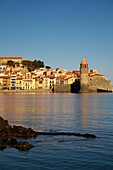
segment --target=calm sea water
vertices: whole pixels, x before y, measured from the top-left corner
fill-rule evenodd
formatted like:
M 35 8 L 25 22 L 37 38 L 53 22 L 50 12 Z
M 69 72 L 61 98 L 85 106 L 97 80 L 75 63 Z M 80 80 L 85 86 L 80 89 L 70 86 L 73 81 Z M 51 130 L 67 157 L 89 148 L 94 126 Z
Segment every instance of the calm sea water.
M 48 131 L 61 132 L 90 133 L 94 134 L 98 137 L 95 139 L 88 139 L 80 137 L 70 136 L 38 136 L 37 138 L 28 140 L 31 143 L 36 146 L 27 152 L 21 152 L 15 149 L 9 148 L 5 149 L 4 151 L 0 151 L 0 170 L 26 170 L 87 170 L 109 170 L 113 169 L 113 94 L 51 94 L 4 94 L 0 93 L 0 114 L 3 118 L 8 120 L 10 125 L 21 125 L 26 127 L 30 127 L 37 131 Z

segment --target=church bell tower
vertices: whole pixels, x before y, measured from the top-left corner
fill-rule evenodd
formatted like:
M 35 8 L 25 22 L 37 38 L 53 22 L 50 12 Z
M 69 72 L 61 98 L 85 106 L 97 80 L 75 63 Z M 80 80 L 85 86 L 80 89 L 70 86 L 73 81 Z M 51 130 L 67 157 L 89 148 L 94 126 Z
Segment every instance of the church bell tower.
M 86 60 L 87 59 L 83 59 L 80 64 L 80 90 L 81 94 L 83 92 L 88 92 L 88 84 L 89 80 L 88 73 L 88 64 Z

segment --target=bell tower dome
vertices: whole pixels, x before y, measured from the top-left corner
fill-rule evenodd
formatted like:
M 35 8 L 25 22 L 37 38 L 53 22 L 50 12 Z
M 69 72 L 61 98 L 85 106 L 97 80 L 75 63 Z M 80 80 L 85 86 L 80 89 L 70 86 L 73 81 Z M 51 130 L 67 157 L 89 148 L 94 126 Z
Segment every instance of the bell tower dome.
M 88 73 L 88 64 L 86 60 L 87 59 L 83 59 L 80 64 L 80 92 L 88 92 L 88 84 L 89 80 Z

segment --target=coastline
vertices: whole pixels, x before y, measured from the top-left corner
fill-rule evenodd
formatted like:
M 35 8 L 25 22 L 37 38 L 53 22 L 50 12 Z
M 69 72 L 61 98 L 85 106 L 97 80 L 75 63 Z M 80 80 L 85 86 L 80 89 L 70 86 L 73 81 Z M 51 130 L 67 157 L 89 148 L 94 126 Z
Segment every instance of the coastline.
M 31 89 L 27 90 L 29 89 L 25 90 L 16 90 L 18 89 L 14 90 L 1 90 L 0 88 L 0 93 L 21 93 L 19 94 L 23 93 L 21 94 L 26 93 L 40 93 L 38 94 L 43 93 L 41 94 L 45 93 L 43 94 L 49 94 L 54 93 L 51 89 Z M 113 88 L 112 86 L 111 93 L 113 93 Z M 61 92 L 60 90 L 60 93 L 68 93 L 66 92 Z M 58 92 L 54 92 L 56 93 Z M 69 93 L 71 93 L 70 91 Z M 102 93 L 103 93 L 103 92 L 102 91 Z
M 0 90 L 0 93 L 53 93 L 52 90 L 48 89 L 41 89 L 33 90 L 29 89 L 31 90 Z

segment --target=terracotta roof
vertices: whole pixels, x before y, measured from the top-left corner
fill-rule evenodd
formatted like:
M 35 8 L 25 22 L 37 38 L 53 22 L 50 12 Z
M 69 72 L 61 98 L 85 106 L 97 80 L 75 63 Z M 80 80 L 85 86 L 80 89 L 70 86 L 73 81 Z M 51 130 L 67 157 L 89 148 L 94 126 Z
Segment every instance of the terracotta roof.
M 66 75 L 62 76 L 59 76 L 60 79 L 65 79 L 66 77 Z
M 10 76 L 3 76 L 3 79 L 8 78 L 10 78 Z
M 45 76 L 45 78 L 55 78 L 55 76 L 53 75 L 47 75 L 49 76 Z
M 22 80 L 24 78 L 18 77 L 17 76 L 17 80 Z
M 73 70 L 72 73 L 75 74 L 80 74 L 80 70 Z
M 18 56 L 10 56 L 12 57 L 8 56 L 2 56 L 1 55 L 0 60 L 3 59 L 22 59 L 22 57 Z
M 98 74 L 91 74 L 88 76 L 92 77 L 101 76 L 105 76 L 102 74 L 96 73 Z
M 71 77 L 71 76 L 64 79 L 67 80 L 73 77 Z

